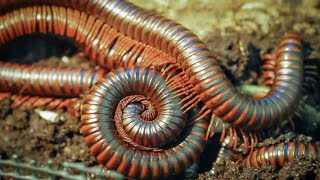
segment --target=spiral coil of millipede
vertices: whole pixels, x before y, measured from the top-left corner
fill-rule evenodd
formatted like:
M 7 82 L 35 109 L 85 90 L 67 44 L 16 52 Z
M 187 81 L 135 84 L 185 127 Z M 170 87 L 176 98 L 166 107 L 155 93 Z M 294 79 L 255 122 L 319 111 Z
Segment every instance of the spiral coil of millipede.
M 222 131 L 221 143 L 227 133 L 230 145 L 235 149 L 242 140 L 246 149 L 251 148 L 251 153 L 242 164 L 257 167 L 268 162 L 281 165 L 300 155 L 308 155 L 320 160 L 320 147 L 296 143 L 281 144 L 260 150 L 253 149 L 258 140 L 253 132 L 270 127 L 284 118 L 294 110 L 302 94 L 303 70 L 303 60 L 301 39 L 299 34 L 291 32 L 286 34 L 280 44 L 270 70 L 272 78 L 267 84 L 272 86 L 270 92 L 259 99 L 246 96 L 239 92 L 225 75 L 217 61 L 206 47 L 192 32 L 181 25 L 156 14 L 150 13 L 124 1 L 92 0 L 49 0 L 17 1 L 3 0 L 0 3 L 0 44 L 4 44 L 17 37 L 34 33 L 50 34 L 66 37 L 73 40 L 91 60 L 93 65 L 98 65 L 101 69 L 88 69 L 61 67 L 50 67 L 0 62 L 0 90 L 10 96 L 12 92 L 19 95 L 20 101 L 35 101 L 40 98 L 47 99 L 40 106 L 55 108 L 69 103 L 65 98 L 78 98 L 84 93 L 81 115 L 81 131 L 88 146 L 97 159 L 105 168 L 116 170 L 130 178 L 163 178 L 180 173 L 198 160 L 207 140 L 212 138 L 216 132 Z M 60 99 L 53 103 L 53 99 Z

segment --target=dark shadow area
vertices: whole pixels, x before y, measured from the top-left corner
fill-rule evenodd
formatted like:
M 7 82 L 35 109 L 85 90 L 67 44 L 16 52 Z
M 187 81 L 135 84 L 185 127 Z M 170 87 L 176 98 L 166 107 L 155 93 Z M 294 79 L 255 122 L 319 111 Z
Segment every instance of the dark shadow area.
M 72 41 L 66 38 L 56 36 L 52 35 L 36 34 L 29 35 L 18 37 L 11 41 L 5 44 L 0 46 L 0 59 L 1 61 L 30 64 L 38 61 L 44 59 L 54 56 L 60 57 L 64 55 L 71 55 L 77 52 L 78 49 Z

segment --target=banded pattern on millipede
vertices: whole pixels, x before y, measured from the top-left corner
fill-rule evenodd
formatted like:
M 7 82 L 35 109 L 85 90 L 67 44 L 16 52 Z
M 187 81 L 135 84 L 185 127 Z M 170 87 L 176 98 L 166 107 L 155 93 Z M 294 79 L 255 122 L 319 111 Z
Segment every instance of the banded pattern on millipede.
M 220 119 L 230 124 L 233 128 L 222 127 L 222 131 L 228 129 L 230 138 L 229 145 L 238 144 L 232 140 L 237 140 L 237 133 L 233 127 L 241 127 L 251 130 L 257 130 L 269 127 L 284 117 L 295 108 L 301 92 L 301 85 L 303 73 L 302 48 L 299 35 L 295 33 L 288 33 L 280 43 L 274 67 L 274 80 L 270 91 L 265 97 L 258 99 L 248 97 L 238 92 L 223 72 L 218 62 L 214 59 L 212 54 L 200 40 L 189 30 L 173 21 L 138 8 L 131 4 L 124 1 L 100 0 L 36 0 L 32 1 L 22 0 L 18 1 L 2 0 L 0 4 L 0 11 L 4 13 L 9 4 L 15 8 L 21 6 L 43 3 L 54 5 L 62 5 L 71 7 L 77 10 L 53 6 L 37 6 L 29 7 L 8 13 L 0 18 L 0 44 L 21 35 L 35 32 L 56 34 L 74 39 L 93 60 L 97 64 L 112 70 L 125 65 L 131 68 L 117 70 L 111 73 L 94 87 L 87 97 L 83 108 L 82 125 L 82 130 L 87 143 L 100 162 L 108 168 L 116 169 L 130 177 L 148 178 L 153 177 L 166 177 L 179 172 L 196 160 L 203 148 L 204 139 L 210 137 L 218 130 L 221 123 Z M 177 115 L 182 117 L 186 116 L 186 112 L 196 106 L 201 100 L 205 105 L 196 121 L 189 120 L 185 121 L 172 122 L 172 127 L 168 126 L 164 134 L 148 125 L 154 122 L 153 118 L 160 114 L 161 105 L 169 105 L 162 102 L 171 96 L 178 105 L 172 105 L 172 111 L 177 112 L 172 117 L 176 120 Z M 163 93 L 153 88 L 142 87 L 139 83 L 154 83 L 146 79 L 159 77 L 159 82 L 167 83 L 166 91 L 170 92 L 155 103 L 149 103 L 149 96 L 145 98 L 144 93 L 151 96 L 155 93 Z M 153 70 L 130 67 L 134 65 L 148 67 L 166 66 L 164 72 L 169 69 L 171 64 L 175 64 L 184 71 L 173 76 L 164 77 Z M 191 139 L 175 143 L 178 136 L 174 132 L 181 132 L 185 129 L 190 133 L 178 137 Z M 212 114 L 210 131 L 206 132 L 209 124 L 201 118 Z M 162 142 L 166 134 L 172 134 L 169 139 L 170 145 Z M 130 166 L 129 161 L 136 158 L 138 163 Z M 125 99 L 122 90 L 128 93 Z M 127 84 L 121 84 L 124 77 Z M 157 133 L 161 134 L 159 138 L 154 137 Z M 119 116 L 131 118 L 125 120 Z M 248 138 L 244 135 L 244 140 L 248 142 Z M 116 128 L 120 134 L 114 133 Z M 137 83 L 130 86 L 133 81 Z M 179 79 L 184 82 L 179 84 Z M 107 135 L 112 137 L 107 140 Z
M 312 93 L 315 89 L 320 83 L 320 80 L 319 75 L 320 71 L 317 64 L 317 59 L 311 59 L 313 58 L 309 59 L 305 59 L 303 69 L 304 69 L 303 84 L 303 94 Z M 274 85 L 273 84 L 274 79 L 275 75 L 275 70 L 276 58 L 275 54 L 267 54 L 262 57 L 264 61 L 264 63 L 262 67 L 263 71 L 264 84 L 270 86 Z
M 98 161 L 108 169 L 114 169 L 131 178 L 147 179 L 154 178 L 163 178 L 173 174 L 177 174 L 191 165 L 193 162 L 198 160 L 200 154 L 203 150 L 205 145 L 205 136 L 208 126 L 208 122 L 203 119 L 191 125 L 187 125 L 191 118 L 184 115 L 179 104 L 181 99 L 176 91 L 171 90 L 172 84 L 168 84 L 165 76 L 154 69 L 136 68 L 121 68 L 111 72 L 104 78 L 94 85 L 86 97 L 82 109 L 81 124 L 81 130 L 92 153 L 97 157 Z
M 75 41 L 92 60 L 92 62 L 108 69 L 115 69 L 119 67 L 137 65 L 135 66 L 156 67 L 175 62 L 172 58 L 160 50 L 147 45 L 132 39 L 117 31 L 93 16 L 87 14 L 79 11 L 64 7 L 50 6 L 32 6 L 9 12 L 0 17 L 0 44 L 3 44 L 17 37 L 28 34 L 34 33 L 53 34 L 66 37 Z
M 94 1 L 86 0 L 80 1 L 68 0 L 63 2 L 67 6 L 84 11 L 101 19 L 107 24 L 121 32 L 138 41 L 155 47 L 171 55 L 182 67 L 198 95 L 192 100 L 194 105 L 201 100 L 205 103 L 205 107 L 201 113 L 205 116 L 211 112 L 220 117 L 234 126 L 257 130 L 263 128 L 269 127 L 274 124 L 277 120 L 282 119 L 291 110 L 297 102 L 301 93 L 301 87 L 303 68 L 300 38 L 298 34 L 292 33 L 287 34 L 279 48 L 276 66 L 276 73 L 275 82 L 268 95 L 260 99 L 249 98 L 238 92 L 223 72 L 218 62 L 214 59 L 212 54 L 207 48 L 192 32 L 176 22 L 143 10 L 125 1 L 111 1 L 100 0 Z M 62 3 L 62 0 L 55 0 L 53 1 L 41 1 L 41 3 L 45 3 L 58 5 Z M 5 6 L 7 2 L 1 2 Z
M 97 70 L 91 69 L 87 70 L 80 68 L 58 67 L 48 67 L 37 65 L 31 65 L 12 63 L 6 63 L 0 62 L 0 85 L 1 83 L 0 92 L 12 92 L 22 94 L 44 96 L 67 97 L 78 97 L 82 94 L 89 90 L 92 85 L 105 75 L 105 70 Z
M 287 143 L 282 143 L 274 145 L 267 147 L 260 148 L 254 151 L 247 156 L 243 161 L 243 165 L 246 166 L 251 166 L 255 168 L 259 168 L 263 165 L 270 164 L 274 166 L 281 167 L 282 167 L 287 163 L 293 161 L 293 159 L 303 155 L 308 156 L 315 159 L 320 161 L 320 146 L 310 144 L 306 144 L 294 142 L 289 142 Z

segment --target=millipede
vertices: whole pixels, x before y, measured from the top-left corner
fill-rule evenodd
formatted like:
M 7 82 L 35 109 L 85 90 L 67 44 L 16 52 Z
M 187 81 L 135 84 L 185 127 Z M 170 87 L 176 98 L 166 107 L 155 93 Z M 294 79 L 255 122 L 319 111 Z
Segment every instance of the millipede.
M 303 92 L 304 94 L 314 90 L 314 85 L 316 85 L 319 80 L 319 69 L 316 63 L 316 61 L 317 60 L 309 58 L 311 59 L 305 59 L 303 69 L 304 69 L 303 84 L 302 82 L 303 88 Z M 268 86 L 272 86 L 274 81 L 275 73 L 274 74 L 275 69 L 276 59 L 276 55 L 274 54 L 266 54 L 261 58 L 265 61 L 262 67 L 263 71 L 262 77 L 264 78 L 264 84 Z
M 260 99 L 249 98 L 238 92 L 223 72 L 219 64 L 213 57 L 211 53 L 206 47 L 192 32 L 181 25 L 158 15 L 152 14 L 140 9 L 129 3 L 122 1 L 81 1 L 79 4 L 74 1 L 63 1 L 68 6 L 82 10 L 87 13 L 97 17 L 116 30 L 123 33 L 132 39 L 154 47 L 172 56 L 185 73 L 193 87 L 194 92 L 194 98 L 189 101 L 189 104 L 195 106 L 198 102 L 203 101 L 205 105 L 200 113 L 203 115 L 200 118 L 212 113 L 220 117 L 223 121 L 227 122 L 236 127 L 243 127 L 256 130 L 263 128 L 269 127 L 274 124 L 276 120 L 281 119 L 290 111 L 297 102 L 301 93 L 301 83 L 303 76 L 303 72 L 302 49 L 299 35 L 295 33 L 289 33 L 284 39 L 280 45 L 277 58 L 275 82 L 267 96 Z M 63 35 L 75 36 L 77 43 L 81 43 L 86 42 L 89 48 L 100 47 L 99 45 L 93 46 L 93 42 L 98 43 L 104 29 L 99 32 L 95 25 L 102 22 L 98 20 L 94 24 L 94 18 L 89 17 L 86 24 L 87 28 L 82 29 L 79 33 L 74 33 L 80 28 L 74 28 L 75 24 L 68 22 L 67 17 L 75 17 L 67 15 L 69 11 L 64 8 L 52 7 L 52 17 L 58 14 L 57 11 L 61 12 L 57 18 L 43 18 L 40 24 L 34 18 L 30 31 L 34 31 L 37 24 L 50 30 L 50 19 L 56 19 L 53 23 L 55 33 Z M 28 9 L 35 18 L 43 17 L 35 12 L 46 12 L 36 10 L 48 8 L 35 7 Z M 15 31 L 7 30 L 9 33 L 1 33 L 2 39 L 7 39 L 14 35 Z M 61 1 L 51 1 L 46 3 L 61 4 Z M 4 0 L 1 4 L 5 7 L 8 2 Z M 4 29 L 11 29 L 9 23 L 3 23 L 9 26 Z M 77 25 L 81 26 L 84 21 L 80 21 Z M 108 60 L 104 60 L 102 64 L 106 65 Z M 20 22 L 18 27 L 23 27 Z M 43 25 L 49 22 L 48 26 Z M 91 52 L 101 52 L 97 50 Z M 101 55 L 105 52 L 97 53 Z M 87 18 L 85 14 L 83 18 Z
M 91 60 L 93 67 L 97 65 L 104 70 L 88 70 L 59 67 L 48 67 L 0 62 L 0 75 L 1 91 L 27 95 L 77 98 L 86 93 L 81 110 L 81 131 L 92 153 L 105 168 L 117 170 L 130 178 L 164 178 L 181 172 L 198 160 L 207 140 L 213 137 L 216 132 L 222 132 L 220 141 L 223 142 L 225 135 L 229 138 L 228 145 L 234 149 L 238 145 L 239 133 L 246 148 L 251 147 L 251 153 L 244 162 L 257 162 L 252 157 L 258 154 L 253 145 L 258 141 L 256 136 L 248 131 L 270 128 L 293 111 L 301 96 L 303 77 L 303 52 L 300 34 L 293 32 L 285 33 L 270 67 L 272 74 L 270 79 L 271 89 L 268 94 L 260 98 L 249 97 L 237 91 L 205 44 L 189 30 L 177 23 L 164 17 L 146 11 L 124 1 L 100 0 L 35 0 L 31 1 L 23 0 L 18 1 L 2 0 L 0 4 L 0 44 L 4 44 L 13 39 L 20 36 L 35 33 L 52 34 L 72 39 Z M 289 144 L 276 146 L 285 148 L 285 158 L 294 158 L 296 153 L 314 155 L 319 150 L 311 152 L 313 146 L 308 146 L 308 151 L 298 152 L 290 150 L 297 145 Z M 195 110 L 197 106 L 201 106 L 201 110 Z
M 93 63 L 108 69 L 115 69 L 122 66 L 130 66 L 135 65 L 147 67 L 155 67 L 174 62 L 172 58 L 158 49 L 152 47 L 134 40 L 117 31 L 93 16 L 76 10 L 59 6 L 33 6 L 24 8 L 7 13 L 1 17 L 0 22 L 3 26 L 0 26 L 0 44 L 3 44 L 15 38 L 23 35 L 35 33 L 52 34 L 69 38 L 82 47 L 83 51 L 89 56 Z M 14 16 L 14 21 L 12 20 Z
M 55 68 L 51 67 L 46 67 L 38 65 L 31 65 L 12 63 L 6 63 L 0 62 L 0 82 L 1 86 L 0 90 L 3 91 L 8 92 L 8 91 L 20 94 L 25 94 L 43 96 L 70 97 L 79 97 L 81 93 L 88 91 L 91 86 L 101 78 L 102 78 L 105 73 L 105 70 L 85 70 L 80 68 L 58 67 Z
M 303 155 L 308 156 L 317 160 L 320 161 L 320 146 L 318 145 L 307 144 L 295 142 L 289 142 L 287 143 L 282 143 L 274 145 L 268 147 L 264 147 L 257 149 L 248 155 L 243 161 L 243 165 L 246 166 L 250 166 L 256 168 L 260 168 L 264 165 L 269 164 L 279 167 L 283 167 L 285 164 L 293 161 L 293 159 L 299 157 Z
M 193 124 L 187 126 L 188 122 L 192 117 L 187 118 L 183 113 L 179 104 L 180 99 L 176 91 L 172 91 L 164 75 L 152 69 L 136 68 L 121 68 L 111 72 L 92 87 L 88 95 L 86 95 L 82 109 L 81 124 L 81 130 L 92 153 L 97 157 L 98 161 L 108 169 L 115 169 L 130 178 L 148 179 L 153 178 L 162 178 L 167 177 L 171 174 L 177 174 L 197 160 L 205 145 L 205 136 L 208 123 L 205 119 L 200 120 Z
M 62 2 L 64 5 L 72 8 L 81 10 L 100 19 L 107 24 L 116 30 L 123 33 L 132 39 L 154 47 L 172 56 L 185 72 L 197 94 L 192 100 L 194 106 L 198 102 L 202 101 L 206 104 L 201 112 L 204 116 L 212 113 L 220 117 L 234 126 L 239 126 L 257 130 L 263 128 L 270 127 L 275 122 L 285 116 L 292 109 L 292 105 L 296 104 L 301 92 L 301 82 L 303 76 L 301 46 L 300 39 L 297 34 L 291 33 L 286 37 L 282 44 L 277 58 L 275 82 L 267 96 L 257 100 L 248 98 L 237 91 L 230 81 L 223 72 L 218 62 L 213 58 L 212 54 L 207 48 L 192 32 L 181 25 L 158 15 L 147 12 L 125 1 L 76 1 L 70 0 Z M 10 4 L 13 7 L 29 4 L 47 3 L 53 5 L 61 5 L 61 1 L 20 1 L 16 3 L 8 1 L 4 1 L 0 4 L 5 7 Z M 86 21 L 91 22 L 82 32 L 86 34 L 91 40 L 99 36 L 94 25 L 92 21 Z M 60 9 L 59 23 L 55 23 L 60 27 L 56 30 L 62 34 L 68 31 L 65 24 L 67 20 L 60 17 L 68 13 Z M 286 89 L 289 93 L 284 93 L 282 89 Z M 41 22 L 46 22 L 48 18 Z M 100 47 L 91 45 L 90 47 Z M 286 48 L 291 49 L 286 52 Z M 84 41 L 83 37 L 80 42 Z M 280 93 L 282 97 L 278 97 Z

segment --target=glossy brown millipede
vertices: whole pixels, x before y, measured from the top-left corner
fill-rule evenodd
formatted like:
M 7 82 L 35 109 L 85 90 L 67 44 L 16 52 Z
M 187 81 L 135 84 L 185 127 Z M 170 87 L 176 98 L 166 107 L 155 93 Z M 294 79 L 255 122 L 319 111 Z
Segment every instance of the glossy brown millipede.
M 98 52 L 96 47 L 94 52 L 87 52 L 92 49 L 86 48 L 85 50 L 94 61 L 110 68 L 114 68 L 121 65 L 129 66 L 133 64 L 137 64 L 145 66 L 151 66 L 165 64 L 172 61 L 169 56 L 156 49 L 137 42 L 133 41 L 112 29 L 98 20 L 76 10 L 66 9 L 62 7 L 36 6 L 13 11 L 1 17 L 0 42 L 2 44 L 18 36 L 37 32 L 44 33 L 53 33 L 75 39 L 75 41 L 81 44 L 87 38 L 86 42 L 91 42 L 98 46 Z M 10 69 L 3 70 L 2 82 L 11 86 L 2 86 L 0 90 L 4 91 L 18 89 L 20 93 L 39 95 L 52 96 L 77 97 L 94 84 L 86 81 L 90 80 L 89 70 L 87 73 L 82 72 L 78 79 L 76 76 L 79 70 L 71 70 L 67 67 L 68 76 L 64 73 L 64 69 L 56 68 L 57 74 L 64 75 L 59 78 L 53 73 L 54 69 L 51 69 L 50 78 L 45 72 L 48 68 L 44 68 L 40 74 L 34 69 L 30 75 L 33 77 L 40 77 L 39 81 L 31 82 L 35 83 L 39 82 L 36 86 L 37 89 L 30 83 L 23 84 L 24 88 L 14 83 L 6 82 L 12 80 L 18 83 L 22 81 L 13 78 Z M 42 107 L 38 104 L 46 105 L 48 109 L 59 109 L 66 106 L 68 101 L 61 99 L 57 99 L 49 104 L 50 97 L 39 97 L 21 96 L 18 98 L 13 98 L 13 108 L 25 106 L 34 107 Z M 98 35 L 101 39 L 90 40 L 91 36 L 87 37 L 86 33 L 97 35 L 97 30 L 101 30 Z M 56 82 L 61 80 L 66 86 L 58 87 Z M 17 72 L 23 68 L 16 64 L 15 67 Z M 30 76 L 26 75 L 15 75 L 15 78 Z M 40 82 L 50 82 L 51 86 L 47 86 Z M 155 62 L 146 62 L 145 59 L 153 59 Z M 69 14 L 69 18 L 61 18 L 61 11 L 63 17 Z M 79 87 L 79 83 L 85 86 L 83 90 Z M 94 78 L 96 79 L 100 78 L 101 72 Z M 96 29 L 90 29 L 92 24 Z M 93 44 L 85 46 L 88 47 L 93 46 Z M 105 52 L 105 56 L 100 52 Z M 106 57 L 108 62 L 104 62 Z M 99 45 L 100 40 L 103 44 Z M 71 105 L 67 106 L 70 110 Z M 79 19 L 82 22 L 78 23 Z M 52 86 L 57 87 L 52 89 Z

